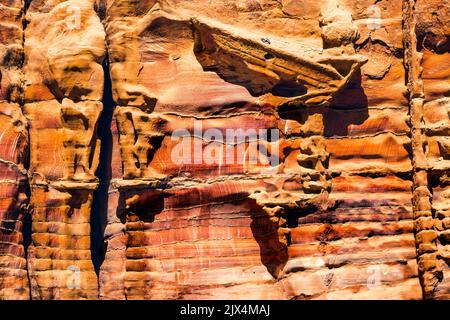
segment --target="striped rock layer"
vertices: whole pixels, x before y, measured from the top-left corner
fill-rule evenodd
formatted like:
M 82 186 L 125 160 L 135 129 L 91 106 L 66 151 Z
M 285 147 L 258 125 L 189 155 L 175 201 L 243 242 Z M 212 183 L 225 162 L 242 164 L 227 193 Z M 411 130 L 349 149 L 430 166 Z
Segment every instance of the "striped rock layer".
M 174 0 L 0 0 L 0 299 L 448 299 L 450 292 L 450 169 L 449 160 L 450 6 L 443 0 L 395 0 L 242 0 L 238 1 Z

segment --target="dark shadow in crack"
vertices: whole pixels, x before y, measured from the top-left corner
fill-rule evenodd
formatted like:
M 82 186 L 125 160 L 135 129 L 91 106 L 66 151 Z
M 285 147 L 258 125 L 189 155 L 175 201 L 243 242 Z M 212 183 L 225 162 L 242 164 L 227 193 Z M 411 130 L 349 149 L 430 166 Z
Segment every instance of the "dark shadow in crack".
M 201 32 L 198 30 L 194 30 L 194 52 L 197 59 L 205 72 L 214 72 L 222 79 L 227 82 L 244 87 L 247 89 L 252 96 L 257 97 L 269 93 L 275 96 L 286 97 L 294 97 L 301 96 L 307 93 L 308 89 L 302 84 L 297 82 L 292 79 L 282 79 L 272 71 L 264 67 L 253 65 L 235 52 L 235 48 L 230 48 L 230 50 L 224 50 L 215 44 L 213 35 L 206 32 Z M 259 56 L 249 57 L 248 59 L 260 60 L 261 64 L 272 65 L 272 61 L 276 58 L 274 54 L 267 52 Z M 248 42 L 244 38 L 242 42 Z M 258 44 L 255 45 L 259 48 Z
M 93 196 L 93 200 L 90 220 L 91 228 L 91 256 L 95 271 L 98 276 L 100 268 L 105 256 L 104 232 L 107 224 L 108 204 L 108 195 L 112 174 L 112 160 L 113 136 L 111 130 L 111 126 L 114 109 L 114 102 L 112 96 L 112 85 L 109 73 L 108 62 L 108 57 L 106 57 L 103 63 L 104 77 L 103 110 L 99 118 L 97 131 L 99 139 L 101 140 L 101 145 L 99 165 L 97 169 L 96 174 L 99 180 L 99 185 Z

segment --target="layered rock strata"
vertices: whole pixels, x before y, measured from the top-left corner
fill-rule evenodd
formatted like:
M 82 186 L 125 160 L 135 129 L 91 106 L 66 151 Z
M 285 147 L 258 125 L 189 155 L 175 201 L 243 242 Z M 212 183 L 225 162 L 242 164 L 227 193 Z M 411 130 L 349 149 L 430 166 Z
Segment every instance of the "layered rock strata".
M 25 61 L 23 70 L 25 74 L 24 113 L 28 121 L 30 137 L 30 155 L 29 174 L 31 194 L 30 211 L 32 218 L 32 241 L 28 251 L 29 273 L 32 299 L 93 299 L 98 297 L 98 283 L 91 257 L 90 230 L 90 219 L 93 193 L 98 183 L 95 173 L 99 161 L 100 143 L 96 133 L 99 116 L 102 111 L 102 101 L 104 78 L 102 63 L 105 55 L 104 30 L 94 7 L 95 1 L 90 0 L 72 1 L 31 1 L 26 13 L 25 46 Z
M 23 28 L 22 23 L 24 2 L 18 1 L 0 1 L 0 121 L 1 125 L 0 144 L 0 262 L 0 299 L 29 299 L 29 284 L 27 276 L 27 264 L 25 254 L 24 240 L 25 218 L 27 213 L 28 199 L 27 193 L 28 183 L 26 168 L 28 157 L 28 144 L 29 140 L 26 120 L 21 107 L 24 77 L 22 72 L 23 54 Z

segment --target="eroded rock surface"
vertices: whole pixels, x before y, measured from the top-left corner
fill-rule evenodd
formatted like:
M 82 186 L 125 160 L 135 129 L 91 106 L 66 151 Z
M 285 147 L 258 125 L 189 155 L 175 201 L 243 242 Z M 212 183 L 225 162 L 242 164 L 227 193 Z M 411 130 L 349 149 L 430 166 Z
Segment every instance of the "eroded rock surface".
M 104 76 L 102 63 L 105 56 L 104 33 L 103 27 L 95 10 L 95 1 L 89 0 L 67 1 L 31 1 L 26 9 L 25 52 L 23 71 L 25 75 L 24 102 L 24 114 L 28 121 L 30 137 L 30 156 L 28 172 L 31 192 L 29 213 L 32 217 L 32 241 L 28 249 L 28 260 L 32 299 L 94 299 L 98 297 L 98 283 L 91 256 L 90 227 L 92 198 L 98 182 L 95 172 L 99 161 L 100 141 L 97 137 L 97 126 L 102 107 Z
M 448 158 L 449 24 L 449 6 L 445 1 L 397 0 L 235 0 L 158 0 L 38 0 L 26 1 L 0 0 L 0 122 L 3 128 L 0 137 L 0 299 L 411 299 L 449 298 L 450 194 Z
M 29 299 L 29 291 L 24 242 L 24 228 L 27 211 L 28 200 L 27 193 L 27 173 L 25 167 L 29 155 L 28 148 L 29 139 L 27 128 L 27 123 L 20 106 L 23 89 L 23 74 L 21 70 L 23 59 L 23 32 L 22 23 L 24 2 L 18 1 L 0 1 L 0 121 L 1 125 L 0 134 L 0 266 L 0 299 Z
M 402 38 L 388 34 L 372 35 L 364 22 L 351 17 L 364 17 L 361 9 L 329 2 L 327 11 L 311 3 L 315 11 L 306 17 L 296 12 L 296 2 L 281 5 L 275 1 L 217 2 L 214 7 L 206 1 L 166 1 L 156 2 L 106 1 L 105 21 L 117 126 L 112 129 L 120 148 L 120 154 L 113 150 L 113 177 L 110 190 L 112 207 L 108 207 L 107 250 L 100 274 L 100 295 L 104 298 L 159 299 L 208 298 L 367 298 L 371 296 L 417 299 L 421 297 L 414 245 L 410 180 L 406 177 L 411 170 L 407 101 L 401 91 L 406 93 Z M 280 163 L 272 167 L 249 163 L 237 164 L 226 155 L 240 155 L 239 144 L 214 145 L 207 131 L 214 128 L 225 136 L 225 129 L 274 129 L 279 137 Z M 187 131 L 184 150 L 192 146 L 185 163 L 176 164 L 172 156 L 180 142 L 171 138 L 180 128 Z M 381 29 L 401 27 L 402 14 L 400 1 L 390 19 L 379 19 Z M 390 275 L 376 285 L 370 285 L 371 272 Z M 309 34 L 299 34 L 299 21 L 315 26 Z M 333 69 L 345 77 L 333 92 Z M 197 161 L 192 155 L 205 150 L 208 158 Z M 391 89 L 377 95 L 365 92 L 384 87 Z M 374 38 L 386 40 L 379 50 L 371 50 L 381 44 Z M 269 146 L 275 142 L 260 139 L 258 143 Z M 133 83 L 134 96 L 125 88 Z M 396 254 L 384 255 L 386 250 L 394 250 Z M 389 64 L 381 71 L 380 62 Z M 196 141 L 202 147 L 195 151 Z M 121 161 L 123 169 L 115 168 Z

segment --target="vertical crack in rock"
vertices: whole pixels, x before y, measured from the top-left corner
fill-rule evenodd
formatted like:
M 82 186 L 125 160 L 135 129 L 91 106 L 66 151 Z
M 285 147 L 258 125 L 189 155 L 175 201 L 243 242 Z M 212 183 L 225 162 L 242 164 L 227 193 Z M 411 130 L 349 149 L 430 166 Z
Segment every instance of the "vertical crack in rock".
M 103 237 L 107 222 L 108 200 L 108 193 L 112 176 L 112 150 L 113 146 L 112 141 L 113 138 L 111 130 L 111 125 L 113 117 L 114 107 L 114 102 L 112 96 L 112 89 L 108 63 L 108 55 L 103 62 L 104 77 L 103 110 L 99 119 L 97 131 L 101 144 L 99 164 L 96 175 L 99 180 L 99 185 L 93 196 L 93 200 L 91 214 L 91 256 L 97 276 L 99 276 L 100 268 L 105 256 Z

